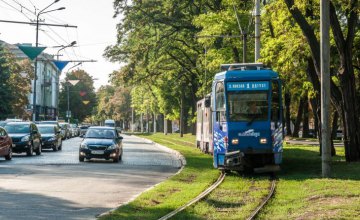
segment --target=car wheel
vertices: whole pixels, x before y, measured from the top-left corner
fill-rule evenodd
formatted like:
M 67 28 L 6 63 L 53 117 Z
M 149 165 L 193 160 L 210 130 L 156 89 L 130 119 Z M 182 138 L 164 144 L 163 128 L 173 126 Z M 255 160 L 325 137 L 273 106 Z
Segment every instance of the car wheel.
M 11 146 L 9 147 L 9 151 L 8 155 L 5 156 L 6 161 L 7 160 L 11 160 L 12 158 L 12 147 Z
M 42 149 L 42 144 L 40 141 L 40 144 L 35 152 L 37 156 L 38 155 L 41 155 Z
M 27 150 L 27 153 L 26 151 L 27 156 L 32 156 L 33 154 L 33 143 L 32 143 Z
M 79 157 L 79 161 L 82 162 L 84 162 L 85 157 L 84 159 L 84 157 Z
M 118 163 L 119 161 L 119 157 L 115 157 L 113 160 L 114 163 Z

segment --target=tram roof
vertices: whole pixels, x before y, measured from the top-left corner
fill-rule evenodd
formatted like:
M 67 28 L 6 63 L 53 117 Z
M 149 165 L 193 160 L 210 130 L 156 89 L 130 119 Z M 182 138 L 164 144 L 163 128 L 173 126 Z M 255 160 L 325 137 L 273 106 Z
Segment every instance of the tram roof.
M 222 80 L 224 79 L 228 81 L 237 80 L 266 80 L 277 79 L 280 75 L 274 71 L 270 69 L 262 69 L 260 70 L 229 70 L 218 73 L 215 76 L 215 80 Z

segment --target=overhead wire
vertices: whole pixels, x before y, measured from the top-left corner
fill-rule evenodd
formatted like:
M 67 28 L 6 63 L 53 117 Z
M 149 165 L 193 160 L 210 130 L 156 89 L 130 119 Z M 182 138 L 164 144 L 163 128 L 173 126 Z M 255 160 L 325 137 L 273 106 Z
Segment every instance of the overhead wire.
M 24 9 L 33 14 L 36 15 L 36 12 L 34 12 L 29 9 L 20 3 L 16 0 L 11 0 L 14 2 L 19 5 L 22 9 Z
M 25 13 L 18 9 L 14 6 L 3 0 L 0 0 L 0 1 L 4 3 L 15 10 L 19 12 L 23 15 L 29 20 L 31 20 L 30 16 L 29 18 L 28 15 L 25 14 Z

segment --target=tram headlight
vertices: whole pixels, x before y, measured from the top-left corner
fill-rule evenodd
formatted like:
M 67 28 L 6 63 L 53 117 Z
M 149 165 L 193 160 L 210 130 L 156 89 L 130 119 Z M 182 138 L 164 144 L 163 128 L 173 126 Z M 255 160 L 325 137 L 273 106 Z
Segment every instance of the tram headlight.
M 267 144 L 267 139 L 265 138 L 260 138 L 260 144 Z
M 239 139 L 237 138 L 233 138 L 231 141 L 231 142 L 233 145 L 237 145 L 239 143 Z

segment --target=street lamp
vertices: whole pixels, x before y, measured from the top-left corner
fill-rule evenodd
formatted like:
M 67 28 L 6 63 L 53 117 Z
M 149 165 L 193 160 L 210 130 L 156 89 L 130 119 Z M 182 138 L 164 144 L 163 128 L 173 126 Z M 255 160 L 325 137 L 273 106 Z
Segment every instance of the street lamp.
M 59 60 L 59 55 L 60 57 L 59 53 L 60 51 L 66 48 L 74 46 L 74 45 L 78 42 L 74 41 L 69 44 L 65 46 L 60 46 L 61 48 L 57 51 L 57 55 L 55 56 L 57 56 L 57 60 Z
M 68 123 L 70 123 L 70 119 L 71 115 L 70 110 L 70 103 L 69 88 L 69 84 L 73 85 L 74 86 L 81 80 L 67 80 L 66 86 L 67 88 L 67 109 L 66 116 L 68 119 Z M 68 71 L 69 73 L 69 70 L 75 68 L 75 67 L 80 65 L 83 63 L 81 62 L 80 62 L 75 65 L 69 68 Z
M 39 19 L 40 15 L 54 11 L 60 10 L 64 10 L 65 8 L 66 7 L 61 7 L 57 9 L 46 11 L 46 10 L 54 4 L 60 1 L 61 0 L 55 0 L 55 1 L 43 9 L 38 12 L 36 16 L 36 47 L 38 47 L 38 41 L 39 23 Z M 34 73 L 35 75 L 34 79 L 33 104 L 33 121 L 36 121 L 36 89 L 37 71 L 37 59 L 35 59 L 35 69 Z

